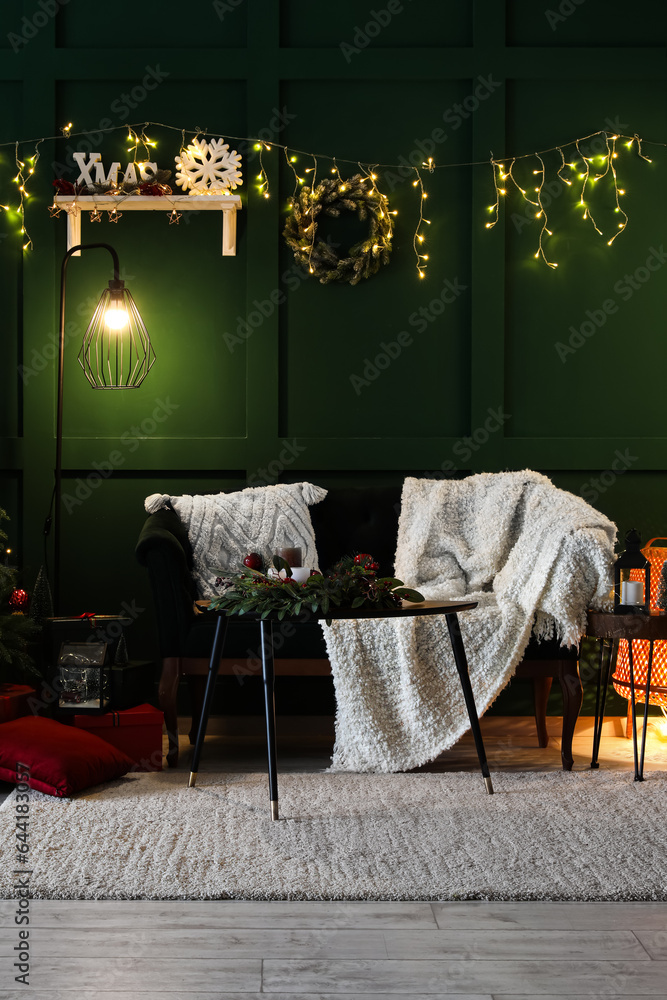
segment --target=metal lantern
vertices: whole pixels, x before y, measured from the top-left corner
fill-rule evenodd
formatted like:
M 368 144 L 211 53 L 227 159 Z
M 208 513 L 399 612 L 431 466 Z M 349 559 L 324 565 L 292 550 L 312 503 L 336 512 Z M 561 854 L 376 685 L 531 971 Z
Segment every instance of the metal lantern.
M 92 642 L 63 642 L 58 660 L 60 695 L 59 693 L 59 708 L 79 713 L 100 714 L 106 711 L 109 705 L 110 697 L 111 665 L 108 661 L 108 643 L 96 641 Z
M 650 704 L 667 708 L 667 640 L 654 640 L 650 681 L 648 685 L 648 699 Z M 659 541 L 664 543 L 667 539 L 656 537 L 648 542 L 642 551 L 651 565 L 650 610 L 653 614 L 660 614 L 660 592 L 661 572 L 667 559 L 667 547 L 654 545 Z M 646 701 L 649 660 L 651 655 L 651 641 L 634 639 L 633 644 L 633 671 L 636 702 L 642 703 Z M 614 688 L 617 693 L 628 700 L 628 713 L 630 713 L 631 684 L 628 645 L 627 640 L 621 639 L 619 643 L 618 653 L 612 678 Z M 639 579 L 639 571 L 633 570 L 631 575 L 637 574 Z
M 614 614 L 650 614 L 650 563 L 641 550 L 641 536 L 634 528 L 626 533 L 626 549 L 616 560 L 614 568 Z

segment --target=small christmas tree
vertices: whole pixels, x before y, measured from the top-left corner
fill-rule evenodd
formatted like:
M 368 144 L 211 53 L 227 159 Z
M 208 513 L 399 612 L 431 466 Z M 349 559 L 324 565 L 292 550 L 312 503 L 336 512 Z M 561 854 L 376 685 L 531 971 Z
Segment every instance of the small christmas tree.
M 16 588 L 17 580 L 16 571 L 7 565 L 0 564 L 0 683 L 10 683 L 20 680 L 33 681 L 42 679 L 27 651 L 28 644 L 34 637 L 37 629 L 31 618 L 19 611 L 12 611 L 8 602 L 12 593 Z M 7 534 L 0 527 L 0 541 L 4 544 L 7 540 Z M 0 522 L 7 519 L 7 514 L 0 507 Z
M 41 627 L 47 619 L 53 617 L 53 603 L 50 586 L 48 580 L 44 567 L 42 566 L 39 570 L 34 586 L 31 598 L 29 615 L 37 625 Z

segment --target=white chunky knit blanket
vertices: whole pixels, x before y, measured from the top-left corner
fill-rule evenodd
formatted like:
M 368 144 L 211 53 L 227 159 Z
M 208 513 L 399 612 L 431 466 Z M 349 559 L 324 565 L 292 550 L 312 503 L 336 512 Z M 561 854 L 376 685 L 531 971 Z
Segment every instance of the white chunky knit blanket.
M 404 482 L 395 566 L 396 576 L 432 600 L 461 599 L 478 601 L 478 607 L 459 616 L 478 714 L 482 715 L 512 676 L 532 635 L 540 639 L 557 636 L 563 645 L 576 645 L 585 630 L 587 608 L 603 606 L 611 586 L 616 525 L 580 498 L 556 488 L 545 476 L 528 471 L 474 475 L 465 479 L 436 481 L 408 478 Z M 339 621 L 323 627 L 332 668 L 337 700 L 336 738 L 332 770 L 392 772 L 422 765 L 453 745 L 470 726 L 453 658 L 445 617 L 418 618 Z

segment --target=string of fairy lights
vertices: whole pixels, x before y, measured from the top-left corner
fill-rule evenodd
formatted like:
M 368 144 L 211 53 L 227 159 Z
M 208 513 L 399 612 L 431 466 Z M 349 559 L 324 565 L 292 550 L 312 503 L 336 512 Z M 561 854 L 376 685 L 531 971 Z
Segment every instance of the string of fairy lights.
M 484 226 L 490 230 L 499 222 L 502 201 L 514 189 L 525 204 L 528 212 L 541 221 L 534 258 L 543 260 L 551 270 L 559 266 L 548 253 L 547 241 L 552 235 L 544 196 L 547 177 L 546 154 L 557 152 L 560 156 L 560 164 L 553 176 L 570 189 L 580 180 L 578 207 L 583 221 L 589 221 L 596 233 L 606 239 L 607 247 L 628 227 L 629 217 L 621 202 L 626 192 L 619 182 L 617 162 L 619 154 L 617 145 L 621 140 L 629 151 L 634 147 L 638 157 L 647 162 L 653 162 L 643 151 L 643 144 L 667 147 L 667 143 L 644 141 L 638 134 L 628 135 L 601 130 L 543 150 L 500 158 L 491 153 L 490 160 L 438 164 L 432 157 L 413 167 L 415 178 L 412 183 L 418 197 L 418 217 L 412 241 L 418 276 L 424 279 L 429 259 L 425 226 L 432 224 L 424 214 L 427 192 L 424 181 L 426 173 L 433 174 L 436 170 L 491 165 L 494 201 L 486 210 L 493 216 Z M 388 211 L 386 197 L 377 189 L 378 170 L 403 170 L 406 164 L 366 163 L 302 150 L 283 144 L 253 137 L 226 136 L 230 141 L 247 143 L 258 154 L 259 170 L 256 176 L 258 196 L 270 198 L 270 182 L 264 157 L 275 151 L 283 153 L 287 164 L 294 174 L 294 190 L 286 206 L 291 209 L 301 187 L 308 181 L 312 193 L 315 189 L 319 160 L 331 161 L 331 174 L 337 174 L 343 192 L 346 183 L 340 172 L 339 163 L 358 166 L 381 198 L 382 211 Z M 60 135 L 0 143 L 0 147 L 13 145 L 16 171 L 13 181 L 17 188 L 16 204 L 0 204 L 0 209 L 17 215 L 23 250 L 28 251 L 34 247 L 26 226 L 26 205 L 30 198 L 28 183 L 34 175 L 40 156 L 40 146 L 47 141 L 86 136 L 86 132 L 73 132 L 72 122 L 60 128 Z M 127 155 L 140 166 L 151 158 L 158 143 L 149 137 L 146 130 L 157 128 L 181 133 L 181 154 L 185 151 L 187 136 L 221 135 L 198 127 L 186 129 L 154 122 L 116 126 L 98 131 L 108 134 L 123 128 L 127 130 Z M 615 231 L 606 235 L 598 223 L 592 201 L 592 192 L 603 178 L 611 176 L 613 213 L 619 216 Z M 515 172 L 516 163 L 534 158 L 535 166 L 532 172 L 535 183 L 531 191 L 520 183 Z M 593 140 L 603 141 L 603 153 L 585 152 L 585 144 Z M 25 146 L 35 146 L 31 155 L 21 160 L 20 149 Z M 310 161 L 312 166 L 298 166 L 300 156 Z M 117 221 L 121 214 L 114 209 L 110 214 L 111 221 Z M 58 209 L 55 202 L 49 207 L 52 214 Z M 567 159 L 564 150 L 572 150 Z
M 643 152 L 641 138 L 637 135 L 627 137 L 603 131 L 579 138 L 566 145 L 574 146 L 578 160 L 566 161 L 562 146 L 557 146 L 533 155 L 539 163 L 539 168 L 533 170 L 533 175 L 539 178 L 539 182 L 534 188 L 535 200 L 516 179 L 513 169 L 517 159 L 526 157 L 513 157 L 509 161 L 497 159 L 491 155 L 490 161 L 493 174 L 495 201 L 487 210 L 494 213 L 494 218 L 485 224 L 487 229 L 493 228 L 499 220 L 500 201 L 508 192 L 507 181 L 516 188 L 527 205 L 536 207 L 535 217 L 542 219 L 535 258 L 542 258 L 550 268 L 555 269 L 559 265 L 547 257 L 544 246 L 544 235 L 553 236 L 553 231 L 549 229 L 547 210 L 543 201 L 543 191 L 546 180 L 546 170 L 543 153 L 558 151 L 562 163 L 555 173 L 559 180 L 571 188 L 574 180 L 563 175 L 565 169 L 582 182 L 578 206 L 582 213 L 583 221 L 589 220 L 598 234 L 603 237 L 605 232 L 597 225 L 591 202 L 586 193 L 589 184 L 596 184 L 611 172 L 613 183 L 614 213 L 623 217 L 616 225 L 616 230 L 606 242 L 610 247 L 627 226 L 629 219 L 619 200 L 627 192 L 619 186 L 616 164 L 618 153 L 616 145 L 620 138 L 627 138 L 626 146 L 629 150 L 636 144 L 638 157 L 648 162 L 653 162 Z M 580 144 L 599 136 L 603 137 L 606 153 L 591 156 L 584 154 Z

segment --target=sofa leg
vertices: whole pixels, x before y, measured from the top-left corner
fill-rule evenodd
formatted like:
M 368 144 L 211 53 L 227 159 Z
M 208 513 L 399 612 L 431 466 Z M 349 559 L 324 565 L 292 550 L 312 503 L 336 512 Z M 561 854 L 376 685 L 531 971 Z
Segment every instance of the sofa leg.
M 577 720 L 583 700 L 583 689 L 579 673 L 579 665 L 577 660 L 561 660 L 559 666 L 559 679 L 563 696 L 563 723 L 561 749 L 561 757 L 563 770 L 571 770 L 573 765 L 572 741 Z
M 546 723 L 546 712 L 548 699 L 552 684 L 552 677 L 549 676 L 533 677 L 534 710 L 539 748 L 544 748 L 548 746 L 549 740 Z
M 167 762 L 169 767 L 177 767 L 179 748 L 178 739 L 177 696 L 178 686 L 181 674 L 181 657 L 167 657 L 162 660 L 162 670 L 158 692 L 159 705 L 164 714 L 165 724 L 167 732 L 169 749 L 167 755 Z

